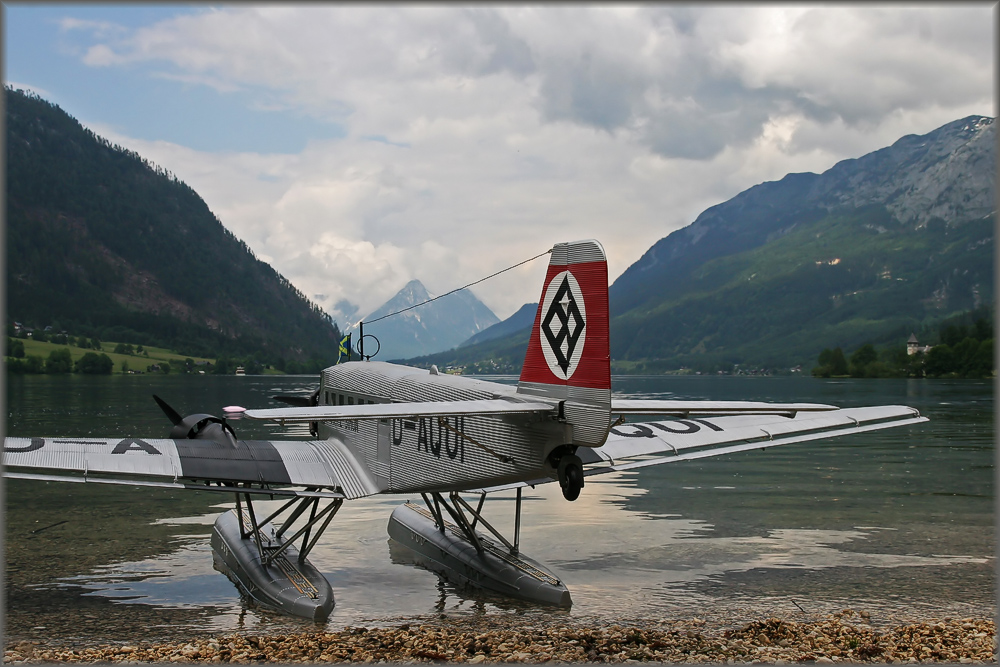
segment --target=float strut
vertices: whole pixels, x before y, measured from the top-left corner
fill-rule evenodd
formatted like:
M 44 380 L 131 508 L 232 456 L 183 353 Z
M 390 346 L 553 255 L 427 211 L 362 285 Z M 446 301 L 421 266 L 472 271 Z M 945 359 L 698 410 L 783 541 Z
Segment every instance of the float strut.
M 512 552 L 516 556 L 519 551 L 519 537 L 521 513 L 522 491 L 522 487 L 518 487 L 517 490 L 515 510 L 515 518 L 514 541 Z
M 309 498 L 293 498 L 280 509 L 271 516 L 267 521 L 271 521 L 278 515 L 294 503 L 298 502 L 299 506 L 292 512 L 287 521 L 283 522 L 282 526 L 278 530 L 276 534 L 278 538 L 282 537 L 286 531 L 292 524 L 302 513 L 311 502 Z
M 264 561 L 264 554 L 261 536 L 256 519 L 255 512 L 252 505 L 250 494 L 246 492 L 245 496 L 248 512 L 251 522 L 252 531 L 260 559 Z M 242 517 L 239 518 L 242 525 Z
M 314 509 L 318 503 L 318 498 L 311 502 L 313 509 L 309 522 L 281 544 L 277 549 L 270 551 L 266 557 L 262 557 L 262 562 L 268 566 L 275 558 L 283 552 L 296 540 L 301 536 L 306 534 L 298 560 L 302 561 L 318 540 L 334 516 L 342 505 L 343 499 L 337 498 L 317 514 Z M 326 516 L 326 520 L 311 542 L 307 542 L 312 526 Z

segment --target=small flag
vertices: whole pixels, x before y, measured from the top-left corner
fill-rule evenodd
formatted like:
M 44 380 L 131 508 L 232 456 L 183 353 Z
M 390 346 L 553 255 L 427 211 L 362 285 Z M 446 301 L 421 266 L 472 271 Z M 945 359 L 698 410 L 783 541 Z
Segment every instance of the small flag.
M 351 361 L 351 333 L 342 338 L 339 344 L 339 354 L 337 364 L 341 363 L 344 361 Z

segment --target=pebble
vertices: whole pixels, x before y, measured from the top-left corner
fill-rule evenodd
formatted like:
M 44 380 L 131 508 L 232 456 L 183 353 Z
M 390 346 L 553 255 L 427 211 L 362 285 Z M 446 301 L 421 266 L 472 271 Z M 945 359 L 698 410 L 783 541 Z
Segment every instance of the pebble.
M 622 663 L 648 662 L 771 663 L 810 662 L 827 664 L 835 662 L 871 662 L 896 664 L 930 662 L 970 664 L 995 662 L 996 628 L 993 620 L 976 618 L 930 620 L 876 630 L 864 623 L 870 616 L 849 609 L 804 623 L 774 618 L 750 621 L 733 628 L 711 627 L 700 619 L 636 622 L 605 627 L 524 621 L 515 616 L 493 616 L 384 628 L 347 628 L 334 632 L 311 632 L 282 635 L 235 634 L 179 643 L 81 647 L 61 647 L 36 641 L 7 644 L 4 654 L 4 663 L 71 662 L 127 662 L 131 664 L 152 662 L 241 664 L 261 662 L 352 663 L 404 662 L 493 663 L 595 662 Z

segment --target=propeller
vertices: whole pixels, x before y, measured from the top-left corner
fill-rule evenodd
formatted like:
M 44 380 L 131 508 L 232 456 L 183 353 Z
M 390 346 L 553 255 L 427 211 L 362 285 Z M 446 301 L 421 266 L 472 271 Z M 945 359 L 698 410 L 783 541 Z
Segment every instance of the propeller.
M 320 388 L 318 386 L 314 391 L 307 395 L 299 394 L 291 395 L 287 394 L 281 395 L 273 395 L 272 398 L 274 399 L 296 407 L 306 407 L 317 406 L 319 403 Z M 310 422 L 309 431 L 313 436 L 318 436 L 318 422 Z
M 296 407 L 309 407 L 318 405 L 319 393 L 320 389 L 318 388 L 307 395 L 296 394 L 292 395 L 285 394 L 272 396 L 273 400 L 277 400 Z
M 157 395 L 153 395 L 154 400 L 174 426 L 171 430 L 168 437 L 172 439 L 193 439 L 210 440 L 217 443 L 237 447 L 237 437 L 235 432 L 225 419 L 221 419 L 212 415 L 201 413 L 191 414 L 184 417 Z

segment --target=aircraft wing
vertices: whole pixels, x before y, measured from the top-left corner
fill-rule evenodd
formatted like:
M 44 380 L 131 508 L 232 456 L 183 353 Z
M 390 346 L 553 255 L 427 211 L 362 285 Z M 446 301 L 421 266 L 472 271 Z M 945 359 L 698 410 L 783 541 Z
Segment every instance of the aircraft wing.
M 628 399 L 612 399 L 611 411 L 615 414 L 641 414 L 671 416 L 715 416 L 741 414 L 780 414 L 793 416 L 800 412 L 816 412 L 838 410 L 836 406 L 822 404 L 800 403 L 775 403 L 740 401 L 701 401 Z
M 237 441 L 236 445 L 200 439 L 80 438 L 28 438 L 6 437 L 3 450 L 3 476 L 13 478 L 117 484 L 235 492 L 235 485 L 240 485 L 240 491 L 280 496 L 310 496 L 358 498 L 382 492 L 369 470 L 344 444 L 334 439 L 318 441 Z M 304 487 L 308 490 L 281 488 L 290 486 Z
M 778 414 L 679 419 L 662 421 L 625 423 L 612 428 L 604 445 L 599 448 L 581 448 L 576 451 L 585 465 L 584 472 L 586 476 L 708 457 L 913 424 L 929 421 L 915 409 L 904 406 L 880 406 L 831 410 L 800 414 L 791 417 Z M 555 481 L 549 477 L 521 483 L 514 483 L 476 490 L 497 491 Z
M 557 404 L 538 401 L 517 401 L 502 399 L 414 402 L 353 405 L 331 405 L 247 410 L 245 414 L 248 418 L 286 422 L 306 422 L 365 419 L 380 419 L 437 416 L 471 416 L 549 413 L 557 409 Z

